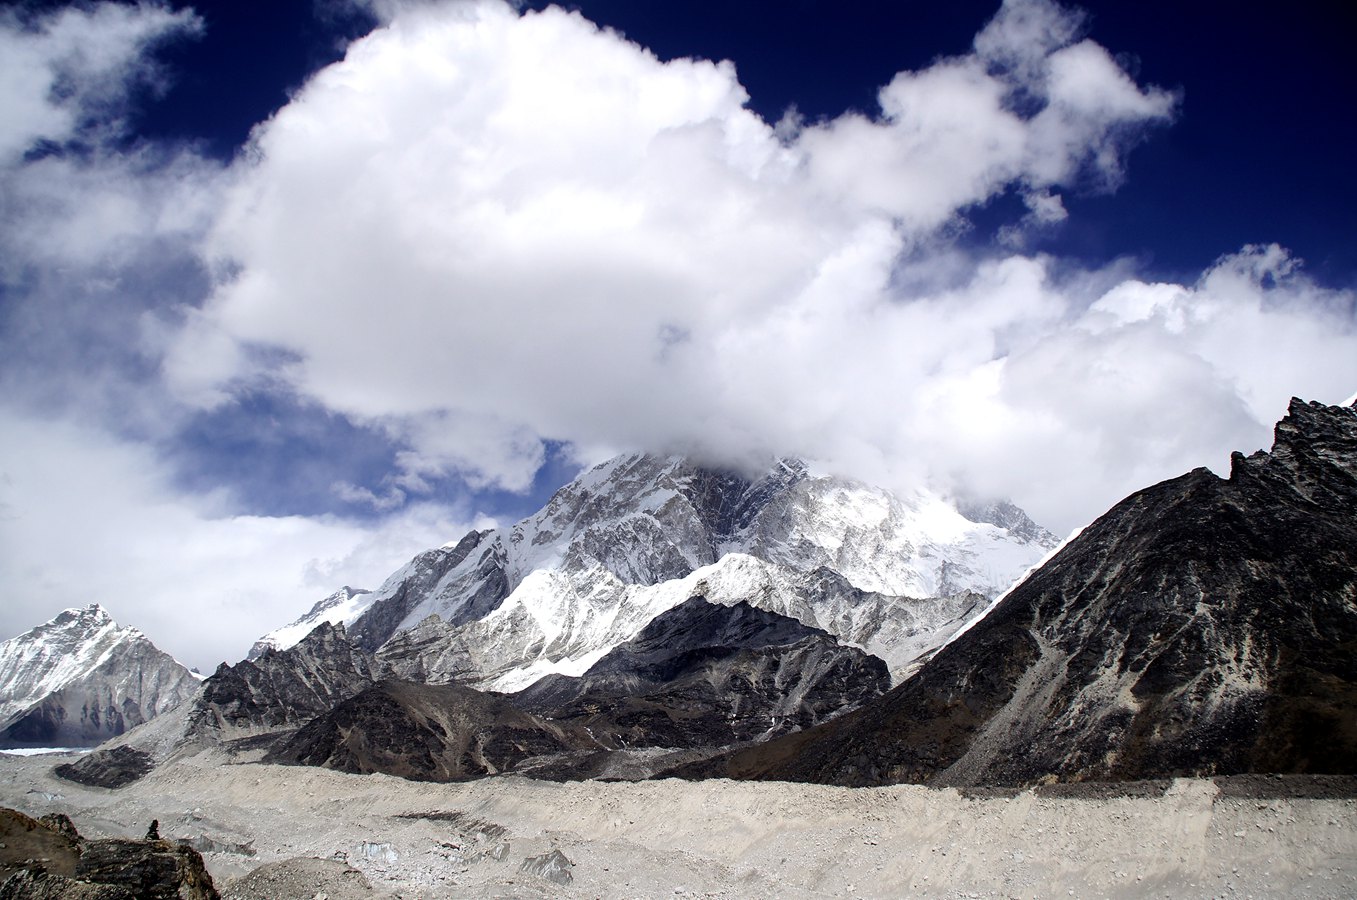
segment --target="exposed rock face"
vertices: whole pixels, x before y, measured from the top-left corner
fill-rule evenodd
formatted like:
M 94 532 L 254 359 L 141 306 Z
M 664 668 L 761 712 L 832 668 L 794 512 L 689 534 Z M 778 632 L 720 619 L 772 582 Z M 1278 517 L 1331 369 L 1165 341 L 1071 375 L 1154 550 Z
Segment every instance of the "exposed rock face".
M 68 818 L 34 820 L 14 810 L 0 809 L 0 898 L 59 898 L 63 900 L 218 900 L 218 894 L 199 854 L 188 846 L 161 840 L 82 839 Z
M 572 870 L 574 863 L 558 849 L 553 849 L 549 853 L 524 859 L 520 866 L 519 871 L 549 880 L 560 885 L 567 885 L 573 882 Z
M 34 868 L 29 861 L 45 860 L 42 869 L 49 874 L 59 876 L 74 876 L 81 849 L 81 838 L 64 828 L 53 826 L 14 810 L 0 807 L 0 850 L 0 883 L 25 868 Z
M 820 728 L 754 748 L 693 772 L 856 785 L 909 781 L 948 784 L 1022 784 L 1044 779 L 1121 779 L 1243 773 L 1357 773 L 1357 409 L 1294 402 L 1276 430 L 1272 453 L 1236 454 L 1228 481 L 1201 469 L 1134 494 L 1113 508 L 1007 596 L 990 614 L 940 652 L 911 679 L 881 699 Z
M 153 757 L 145 751 L 126 745 L 119 745 L 108 748 L 95 750 L 87 754 L 75 763 L 56 765 L 53 770 L 54 774 L 67 780 L 86 785 L 116 789 L 136 781 L 151 771 L 155 763 Z
M 1054 540 L 1013 507 L 987 509 L 985 515 L 1008 526 L 966 517 L 936 496 L 922 492 L 903 498 L 845 479 L 812 474 L 800 462 L 786 461 L 755 477 L 704 467 L 687 459 L 632 455 L 606 462 L 561 489 L 541 511 L 509 528 L 471 533 L 456 545 L 424 553 L 351 609 L 350 634 L 364 648 L 375 651 L 402 678 L 441 682 L 457 680 L 487 689 L 514 691 L 549 673 L 580 675 L 608 650 L 633 637 L 654 617 L 698 592 L 717 603 L 745 602 L 793 617 L 886 658 L 900 676 L 944 641 L 978 606 L 979 595 L 993 596 L 1044 554 Z M 263 639 L 282 644 L 287 628 Z
M 322 766 L 351 773 L 386 773 L 416 780 L 447 782 L 465 780 L 512 770 L 519 762 L 532 757 L 598 747 L 583 730 L 565 729 L 520 711 L 504 698 L 455 685 L 419 685 L 401 682 L 383 682 L 340 704 L 326 714 L 318 716 L 270 754 L 270 761 Z
M 825 633 L 790 618 L 754 608 L 744 603 L 721 607 L 696 596 L 653 620 L 637 637 L 610 652 L 581 677 L 548 676 L 512 698 L 515 705 L 558 722 L 585 726 L 591 735 L 614 749 L 644 747 L 684 748 L 719 747 L 808 727 L 879 695 L 890 685 L 885 663 L 854 648 L 843 647 Z
M 66 609 L 54 619 L 0 645 L 0 747 L 41 746 L 94 746 L 179 705 L 196 691 L 198 683 L 188 669 L 160 650 L 135 628 L 120 627 L 97 603 L 81 609 Z
M 188 728 L 191 736 L 228 740 L 249 735 L 294 729 L 314 716 L 327 712 L 337 703 L 355 695 L 378 681 L 378 672 L 370 655 L 351 644 L 342 625 L 321 624 L 295 646 L 285 650 L 266 649 L 257 659 L 243 661 L 233 666 L 223 664 L 204 684 L 190 714 Z
M 125 888 L 139 900 L 218 900 L 218 893 L 199 853 L 184 844 L 161 840 L 102 839 L 85 842 L 75 872 L 76 879 Z

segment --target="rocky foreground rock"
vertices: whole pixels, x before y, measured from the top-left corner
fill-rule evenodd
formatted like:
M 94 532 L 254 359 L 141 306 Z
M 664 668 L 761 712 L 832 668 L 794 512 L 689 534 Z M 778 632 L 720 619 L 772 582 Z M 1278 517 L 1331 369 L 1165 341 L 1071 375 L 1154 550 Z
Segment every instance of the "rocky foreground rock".
M 152 838 L 137 840 L 116 838 L 85 840 L 66 816 L 48 816 L 37 820 L 15 810 L 0 807 L 0 900 L 193 900 L 218 900 L 219 896 L 200 854 L 186 844 Z

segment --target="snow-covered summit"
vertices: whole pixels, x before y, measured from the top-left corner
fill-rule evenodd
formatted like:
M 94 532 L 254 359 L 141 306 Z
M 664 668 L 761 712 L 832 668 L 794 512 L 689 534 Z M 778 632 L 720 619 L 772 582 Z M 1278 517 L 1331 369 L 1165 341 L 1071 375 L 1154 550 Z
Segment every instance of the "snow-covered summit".
M 322 623 L 337 625 L 351 621 L 359 615 L 369 604 L 365 597 L 370 591 L 345 586 L 317 603 L 305 614 L 292 622 L 261 637 L 252 647 L 246 659 L 255 660 L 267 649 L 284 649 L 295 645 Z
M 119 626 L 98 603 L 81 608 L 68 608 L 49 621 L 0 644 L 0 743 L 39 743 L 58 738 L 73 745 L 98 742 L 178 704 L 196 689 L 197 683 L 187 668 L 159 649 L 136 628 Z
M 726 560 L 746 559 L 716 571 L 758 573 L 757 585 L 789 585 L 768 609 L 798 608 L 806 624 L 842 623 L 840 639 L 861 642 L 861 622 L 881 622 L 874 634 L 893 633 L 885 610 L 901 610 L 900 599 L 998 594 L 1055 541 L 1014 506 L 965 514 L 939 496 L 922 489 L 904 498 L 859 482 L 809 471 L 799 460 L 782 460 L 755 476 L 703 466 L 687 458 L 631 454 L 608 460 L 561 488 L 541 510 L 512 526 L 467 534 L 461 541 L 422 553 L 373 592 L 346 601 L 342 618 L 356 642 L 373 651 L 435 614 L 450 641 L 495 641 L 493 649 L 470 647 L 472 678 L 494 677 L 501 688 L 522 680 L 504 667 L 527 665 L 534 671 L 563 671 L 630 638 L 653 617 L 688 597 L 690 575 Z M 321 619 L 313 615 L 261 639 L 283 647 Z M 826 607 L 816 612 L 805 599 L 810 572 L 834 590 L 816 593 Z M 726 587 L 712 602 L 733 603 L 745 598 Z M 876 611 L 842 612 L 847 597 Z M 876 652 L 900 659 L 879 644 Z

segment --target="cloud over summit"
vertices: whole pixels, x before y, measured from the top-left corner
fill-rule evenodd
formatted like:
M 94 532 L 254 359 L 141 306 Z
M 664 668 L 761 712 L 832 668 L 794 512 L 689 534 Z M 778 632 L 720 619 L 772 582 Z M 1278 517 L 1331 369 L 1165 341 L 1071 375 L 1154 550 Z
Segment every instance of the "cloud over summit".
M 734 65 L 683 58 L 665 62 L 614 33 L 556 8 L 520 15 L 499 2 L 401 6 L 258 130 L 207 247 L 227 273 L 171 359 L 171 376 L 187 388 L 278 377 L 328 408 L 380 425 L 409 443 L 410 472 L 452 470 L 490 484 L 521 488 L 541 461 L 539 442 L 693 451 L 730 461 L 795 452 L 900 481 L 936 472 L 939 458 L 964 459 L 931 426 L 940 407 L 1002 415 L 1017 431 L 990 441 L 1041 441 L 1008 402 L 1009 373 L 1080 316 L 1092 298 L 1062 295 L 1042 258 L 978 258 L 964 283 L 902 291 L 931 280 L 929 248 L 963 223 L 968 210 L 1011 191 L 1028 197 L 1034 222 L 1062 220 L 1059 191 L 1109 190 L 1122 179 L 1128 149 L 1174 114 L 1174 96 L 1134 82 L 1101 46 L 1082 39 L 1079 17 L 1047 1 L 1007 2 L 967 54 L 897 75 L 880 90 L 878 112 L 775 127 L 750 110 Z M 1093 422 L 1041 424 L 1041 434 L 1099 442 Z M 274 347 L 279 364 L 261 370 L 243 348 Z
M 202 570 L 222 576 L 252 609 L 268 601 L 236 582 L 247 558 L 295 605 L 281 622 L 321 596 L 324 577 L 372 585 L 404 555 L 455 537 L 481 510 L 443 501 L 439 489 L 526 491 L 563 446 L 581 462 L 623 449 L 692 453 L 736 465 L 796 453 L 843 472 L 904 489 L 925 481 L 960 494 L 1010 497 L 1057 531 L 1081 524 L 1133 489 L 1204 463 L 1225 467 L 1229 450 L 1262 447 L 1291 394 L 1335 402 L 1357 387 L 1355 294 L 1318 285 L 1282 246 L 1227 246 L 1203 273 L 1171 281 L 1126 258 L 1093 264 L 1027 251 L 1030 236 L 1078 226 L 1079 201 L 1135 182 L 1134 148 L 1181 115 L 1178 94 L 1136 80 L 1089 34 L 1086 17 L 1048 0 L 1008 0 L 963 53 L 884 79 L 875 108 L 806 121 L 792 110 L 775 123 L 756 114 L 735 63 L 659 56 L 560 8 L 523 13 L 500 1 L 371 3 L 382 24 L 301 85 L 231 162 L 133 134 L 128 110 L 172 73 L 153 64 L 155 47 L 204 33 L 198 17 L 151 4 L 78 6 L 43 17 L 0 16 L 0 300 L 0 418 L 20 440 L 0 449 L 0 541 L 15 549 L 7 590 L 30 587 L 50 609 L 74 603 L 59 523 L 88 503 L 32 454 L 113 477 L 117 488 L 83 480 L 102 514 L 77 530 L 107 572 L 129 551 L 146 560 L 181 543 Z M 267 503 L 223 466 L 176 480 L 181 459 L 225 460 L 230 448 L 186 454 L 193 441 L 285 446 L 299 432 L 337 461 L 314 469 L 345 518 L 289 513 L 287 483 Z M 183 572 L 145 569 L 128 591 L 172 607 Z

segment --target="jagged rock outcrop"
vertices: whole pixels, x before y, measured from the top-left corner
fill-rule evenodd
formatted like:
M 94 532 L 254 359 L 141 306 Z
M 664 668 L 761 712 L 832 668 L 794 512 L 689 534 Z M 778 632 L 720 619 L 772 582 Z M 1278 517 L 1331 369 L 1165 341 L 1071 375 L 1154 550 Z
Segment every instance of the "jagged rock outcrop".
M 513 770 L 518 764 L 530 758 L 599 747 L 582 729 L 560 727 L 521 711 L 503 697 L 456 685 L 422 685 L 393 681 L 379 683 L 312 720 L 269 754 L 268 761 L 321 766 L 351 773 L 385 773 L 415 780 L 445 782 L 466 780 Z
M 110 839 L 85 841 L 75 872 L 74 879 L 126 888 L 137 900 L 218 900 L 219 895 L 199 853 L 185 844 L 163 840 Z
M 792 619 L 741 603 L 723 607 L 695 597 L 657 617 L 635 638 L 611 651 L 580 677 L 548 676 L 511 698 L 517 706 L 556 722 L 582 726 L 602 743 L 614 749 L 648 747 L 687 749 L 724 746 L 808 727 L 873 698 L 890 686 L 885 663 L 856 649 L 839 645 L 830 635 Z
M 909 680 L 886 696 L 825 726 L 691 768 L 685 773 L 862 785 L 904 781 L 959 785 L 1031 783 L 1042 780 L 1124 779 L 1245 773 L 1357 773 L 1357 409 L 1292 401 L 1269 453 L 1235 454 L 1228 480 L 1202 469 L 1138 492 L 1102 516 Z
M 0 808 L 0 900 L 144 900 L 218 900 L 218 893 L 199 853 L 185 844 L 156 839 L 138 840 L 114 839 L 84 840 L 67 817 L 35 820 L 15 810 Z
M 377 682 L 382 673 L 370 655 L 349 641 L 344 626 L 321 623 L 297 645 L 285 650 L 265 649 L 257 659 L 222 666 L 203 684 L 203 689 L 192 705 L 187 728 L 189 737 L 228 740 L 295 729 L 313 717 L 330 711 L 337 703 L 354 696 Z
M 96 603 L 84 608 L 65 610 L 52 620 L 0 644 L 0 748 L 32 746 L 94 746 L 181 704 L 197 691 L 198 682 L 187 668 L 159 649 L 135 628 L 121 627 Z

